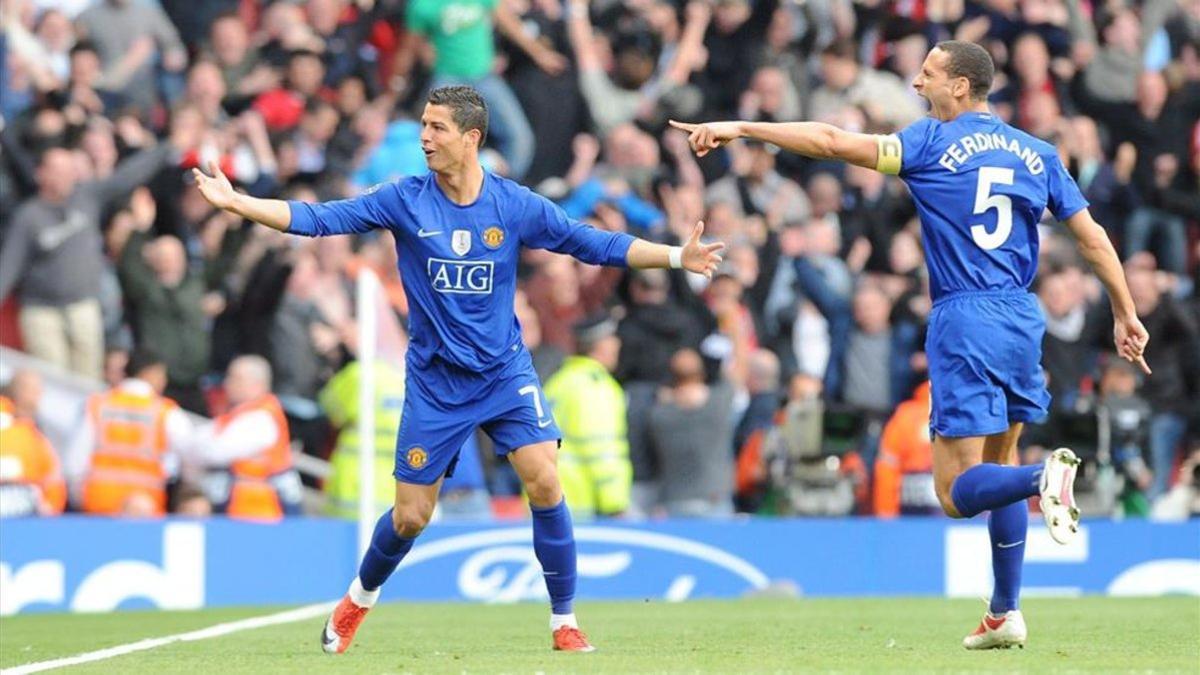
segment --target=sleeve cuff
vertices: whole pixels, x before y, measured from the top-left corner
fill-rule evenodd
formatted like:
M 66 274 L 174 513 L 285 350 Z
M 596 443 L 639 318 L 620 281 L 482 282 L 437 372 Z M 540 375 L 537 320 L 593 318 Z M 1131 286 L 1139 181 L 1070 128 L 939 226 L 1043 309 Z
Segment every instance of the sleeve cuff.
M 627 233 L 614 233 L 614 240 L 610 248 L 611 253 L 609 263 L 610 266 L 623 267 L 628 267 L 628 252 L 635 238 Z
M 292 200 L 287 201 L 290 212 L 290 222 L 286 233 L 304 236 L 316 236 L 317 233 L 315 217 L 313 215 L 311 206 L 303 202 Z

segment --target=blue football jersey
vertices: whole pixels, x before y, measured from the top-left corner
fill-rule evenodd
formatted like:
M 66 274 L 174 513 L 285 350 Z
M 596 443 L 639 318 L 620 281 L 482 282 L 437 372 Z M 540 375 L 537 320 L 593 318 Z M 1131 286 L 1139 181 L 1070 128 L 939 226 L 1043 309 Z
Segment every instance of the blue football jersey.
M 409 363 L 424 369 L 436 357 L 457 368 L 478 373 L 504 366 L 524 350 L 513 306 L 521 246 L 569 254 L 587 263 L 624 266 L 633 236 L 602 231 L 569 218 L 557 205 L 516 183 L 487 172 L 478 199 L 469 205 L 458 205 L 445 196 L 431 172 L 375 187 L 356 198 L 316 204 L 290 201 L 291 223 L 288 232 L 308 236 L 365 233 L 377 228 L 389 229 L 395 237 L 400 271 L 409 304 Z
M 990 113 L 968 112 L 947 123 L 927 117 L 898 132 L 901 156 L 898 175 L 906 182 L 918 211 L 930 280 L 931 295 L 935 300 L 948 293 L 963 291 L 1028 289 L 1035 276 L 1039 249 L 1038 224 L 1046 208 L 1061 222 L 1089 205 L 1051 145 L 1005 123 Z

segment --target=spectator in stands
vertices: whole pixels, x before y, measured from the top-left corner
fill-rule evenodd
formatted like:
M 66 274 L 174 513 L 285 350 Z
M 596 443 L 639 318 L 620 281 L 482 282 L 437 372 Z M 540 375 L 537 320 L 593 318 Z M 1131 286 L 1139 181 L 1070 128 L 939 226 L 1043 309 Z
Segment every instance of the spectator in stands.
M 334 325 L 318 305 L 320 271 L 315 253 L 310 249 L 299 249 L 292 257 L 292 268 L 270 331 L 270 358 L 273 374 L 273 390 L 280 396 L 286 410 L 293 407 L 292 399 L 315 401 L 321 383 L 328 380 L 339 355 L 343 337 L 342 326 Z
M 873 513 L 880 517 L 895 517 L 899 515 L 934 515 L 942 513 L 935 493 L 932 468 L 932 447 L 929 428 L 930 416 L 930 384 L 926 382 L 918 386 L 913 398 L 899 404 L 884 427 L 874 471 Z
M 733 438 L 733 447 L 735 452 L 739 451 L 754 432 L 770 426 L 782 402 L 783 392 L 781 388 L 780 363 L 778 357 L 768 349 L 758 348 L 749 355 L 746 376 L 746 392 L 748 400 L 735 428 Z
M 1138 310 L 1139 318 L 1156 339 L 1146 347 L 1145 360 L 1154 373 L 1145 382 L 1140 392 L 1155 411 L 1150 423 L 1149 451 L 1154 480 L 1146 495 L 1152 500 L 1164 494 L 1170 486 L 1180 444 L 1185 436 L 1188 383 L 1200 380 L 1200 332 L 1191 316 L 1169 295 L 1165 294 L 1159 284 L 1162 278 L 1143 257 L 1126 265 L 1126 273 L 1132 297 Z
M 62 513 L 66 500 L 66 487 L 56 453 L 48 441 L 30 420 L 16 417 L 14 403 L 8 398 L 0 395 L 0 518 L 56 515 Z
M 1070 119 L 1068 133 L 1063 134 L 1061 147 L 1069 153 L 1070 168 L 1082 192 L 1091 204 L 1090 208 L 1096 220 L 1118 240 L 1124 237 L 1124 222 L 1137 203 L 1138 198 L 1132 180 L 1138 153 L 1133 143 L 1126 141 L 1117 144 L 1112 162 L 1105 158 L 1097 124 L 1092 118 L 1080 114 Z
M 509 167 L 511 177 L 520 181 L 528 170 L 533 158 L 534 136 L 524 112 L 508 84 L 493 72 L 495 52 L 493 24 L 544 69 L 552 73 L 560 72 L 567 66 L 564 57 L 546 45 L 529 37 L 506 3 L 492 0 L 455 0 L 449 3 L 438 0 L 415 0 L 406 6 L 406 24 L 412 32 L 428 39 L 434 48 L 433 87 L 457 84 L 472 85 L 483 97 L 489 110 L 489 131 Z
M 730 414 L 733 392 L 729 382 L 720 381 L 711 386 L 706 383 L 704 365 L 700 355 L 692 349 L 681 349 L 671 356 L 669 369 L 671 384 L 651 411 L 648 427 L 654 455 L 658 465 L 661 490 L 659 504 L 671 516 L 720 516 L 732 513 L 733 458 L 728 449 L 732 441 L 732 422 Z
M 237 519 L 270 522 L 299 513 L 301 498 L 301 482 L 293 466 L 288 425 L 278 400 L 271 392 L 271 370 L 266 358 L 248 355 L 233 359 L 227 371 L 224 384 L 230 410 L 198 430 L 193 446 L 192 457 L 209 469 L 206 492 L 216 511 Z
M 187 54 L 178 32 L 160 6 L 124 0 L 102 0 L 83 12 L 76 21 L 80 31 L 95 44 L 105 73 L 120 72 L 127 74 L 111 88 L 125 95 L 139 105 L 146 107 L 153 103 L 157 87 L 146 85 L 156 81 L 154 67 L 156 60 L 166 74 L 179 74 L 187 67 Z
M 626 404 L 624 391 L 611 374 L 616 367 L 621 344 L 616 334 L 617 324 L 611 317 L 601 314 L 580 321 L 574 326 L 576 354 L 567 358 L 560 369 L 546 382 L 544 392 L 563 435 L 558 456 L 559 473 L 565 499 L 576 517 L 583 518 L 620 515 L 629 510 L 632 474 L 626 430 Z
M 214 306 L 212 297 L 206 297 L 203 281 L 199 275 L 189 270 L 182 242 L 169 234 L 149 240 L 145 229 L 132 233 L 120 256 L 120 273 L 131 315 L 133 331 L 139 345 L 153 346 L 168 365 L 168 379 L 166 393 L 186 409 L 199 413 L 206 413 L 207 407 L 199 387 L 201 376 L 207 372 L 210 346 L 208 331 L 209 319 L 220 310 L 220 303 Z
M 163 396 L 168 380 L 168 363 L 149 349 L 139 349 L 130 356 L 126 369 L 126 378 L 112 389 L 89 397 L 84 415 L 66 458 L 68 476 L 71 482 L 73 500 L 83 512 L 101 515 L 144 517 L 165 515 L 168 506 L 167 484 L 179 474 L 181 458 L 191 442 L 192 424 L 174 401 Z
M 713 8 L 712 27 L 704 35 L 704 47 L 708 55 L 700 78 L 706 109 L 718 117 L 733 117 L 737 111 L 741 92 L 745 90 L 753 77 L 773 16 L 781 4 L 778 0 L 764 0 L 753 2 L 746 0 L 731 0 L 719 3 Z
M 514 301 L 515 315 L 521 327 L 522 340 L 531 353 L 535 370 L 543 382 L 547 381 L 561 366 L 566 356 L 565 352 L 556 346 L 547 344 L 543 341 L 541 325 L 538 315 L 529 304 L 528 297 L 523 289 L 518 288 Z
M 1096 26 L 1086 17 L 1080 0 L 1064 0 L 1069 13 L 1075 60 L 1084 66 L 1081 72 L 1088 94 L 1106 101 L 1117 102 L 1131 102 L 1137 99 L 1137 78 L 1145 64 L 1145 51 L 1152 36 L 1176 10 L 1176 4 L 1168 0 L 1151 0 L 1144 5 L 1140 17 L 1133 7 L 1117 5 L 1095 17 Z
M 1113 466 L 1124 480 L 1124 488 L 1119 496 L 1121 507 L 1120 513 L 1125 516 L 1146 517 L 1151 509 L 1145 493 L 1152 485 L 1153 477 L 1146 461 L 1146 443 L 1152 416 L 1149 404 L 1136 393 L 1141 373 L 1132 364 L 1111 356 L 1105 362 L 1099 383 L 1098 421 L 1101 427 L 1100 438 L 1107 440 Z
M 624 387 L 628 398 L 628 427 L 631 461 L 633 466 L 635 501 L 643 512 L 656 501 L 657 487 L 652 484 L 659 474 L 655 456 L 650 447 L 648 421 L 660 386 L 668 381 L 670 358 L 675 351 L 685 348 L 698 348 L 704 333 L 691 314 L 670 296 L 671 278 L 664 270 L 637 270 L 631 272 L 628 287 L 630 301 L 626 309 L 626 315 L 619 321 L 617 334 L 621 342 L 621 350 L 615 375 Z
M 321 57 L 317 52 L 306 50 L 296 50 L 288 56 L 285 80 L 283 85 L 263 92 L 254 100 L 253 108 L 261 114 L 269 129 L 275 132 L 292 130 L 298 124 L 308 102 L 322 92 L 326 69 Z
M 101 237 L 100 218 L 103 210 L 149 179 L 177 153 L 192 148 L 193 140 L 179 135 L 172 141 L 141 152 L 120 164 L 112 176 L 105 180 L 80 182 L 72 154 L 65 148 L 53 147 L 42 153 L 37 170 L 38 194 L 19 207 L 6 231 L 0 251 L 0 300 L 19 287 L 21 332 L 30 354 L 87 377 L 97 378 L 101 375 L 103 329 L 98 296 L 101 272 Z
M 1048 388 L 1053 396 L 1053 406 L 1068 409 L 1073 408 L 1086 378 L 1093 372 L 1100 347 L 1107 339 L 1103 308 L 1088 302 L 1085 293 L 1085 280 L 1082 270 L 1073 265 L 1057 269 L 1044 269 L 1037 280 L 1037 294 L 1046 322 L 1046 331 L 1042 343 L 1044 368 L 1049 378 Z
M 603 162 L 593 166 L 590 162 L 588 167 L 573 165 L 567 181 L 575 190 L 561 205 L 568 215 L 578 218 L 604 214 L 599 207 L 608 206 L 618 211 L 625 221 L 627 229 L 650 236 L 663 226 L 664 213 L 643 197 L 650 192 L 651 183 L 660 165 L 660 150 L 653 137 L 627 122 L 610 129 L 603 143 Z M 585 135 L 576 139 L 576 149 L 594 157 L 594 149 L 588 147 L 594 139 Z M 588 177 L 574 175 L 588 172 Z
M 779 151 L 777 147 L 757 142 L 747 142 L 737 147 L 745 150 L 735 155 L 733 171 L 712 184 L 707 190 L 707 199 L 711 202 L 723 202 L 733 207 L 735 213 L 741 216 L 761 214 L 770 230 L 777 230 L 783 223 L 801 221 L 809 217 L 810 209 L 808 197 L 795 182 L 782 176 L 776 169 L 776 157 Z
M 245 107 L 250 99 L 278 84 L 278 73 L 267 63 L 263 61 L 259 52 L 251 45 L 251 37 L 244 22 L 238 14 L 231 12 L 217 16 L 209 28 L 208 47 L 219 69 L 227 91 L 225 103 L 228 108 L 236 110 Z
M 588 120 L 587 107 L 573 71 L 558 69 L 555 57 L 541 59 L 550 67 L 545 69 L 525 51 L 506 40 L 504 46 L 508 61 L 505 77 L 525 112 L 535 137 L 534 153 L 530 167 L 524 179 L 527 184 L 536 185 L 546 179 L 565 176 L 572 161 L 571 153 L 563 152 L 577 134 L 585 130 Z M 561 54 L 571 52 L 564 15 L 566 2 L 541 2 L 509 3 L 514 13 L 518 13 L 522 32 L 548 50 Z
M 820 63 L 822 85 L 811 94 L 808 103 L 809 108 L 807 118 L 820 121 L 835 119 L 848 107 L 860 106 L 866 109 L 872 119 L 888 123 L 898 128 L 906 126 L 921 117 L 921 108 L 907 93 L 905 84 L 893 73 L 876 70 L 858 62 L 855 44 L 846 39 L 832 44 L 821 52 Z
M 211 516 L 213 512 L 212 506 L 202 488 L 191 483 L 181 483 L 175 490 L 171 511 L 175 516 L 189 518 L 205 518 Z
M 647 25 L 639 21 L 626 21 L 610 44 L 612 64 L 611 76 L 606 71 L 589 16 L 589 3 L 582 0 L 569 0 L 568 30 L 575 56 L 580 88 L 602 137 L 619 126 L 639 120 L 661 122 L 664 115 L 657 111 L 660 105 L 669 108 L 669 115 L 677 117 L 699 112 L 699 93 L 687 85 L 692 72 L 703 66 L 702 44 L 712 13 L 707 2 L 688 2 L 685 9 L 686 19 L 676 44 L 672 45 L 669 60 L 661 71 L 656 66 L 663 48 L 660 37 Z
M 39 425 L 39 407 L 44 391 L 44 385 L 41 373 L 32 369 L 22 368 L 15 371 L 4 389 L 4 393 L 12 405 L 11 413 L 18 419 L 29 421 L 35 425 Z

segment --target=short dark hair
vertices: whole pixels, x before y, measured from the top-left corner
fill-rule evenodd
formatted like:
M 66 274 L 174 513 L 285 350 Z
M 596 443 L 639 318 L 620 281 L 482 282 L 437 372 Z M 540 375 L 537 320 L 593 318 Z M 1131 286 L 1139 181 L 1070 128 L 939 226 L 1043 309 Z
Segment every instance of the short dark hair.
M 984 48 L 972 42 L 950 40 L 937 43 L 936 48 L 948 54 L 947 71 L 951 78 L 966 77 L 970 84 L 970 97 L 975 100 L 985 100 L 991 89 L 994 76 L 994 65 L 991 57 Z
M 125 373 L 127 377 L 136 377 L 150 368 L 167 365 L 165 361 L 154 349 L 147 347 L 140 347 L 131 353 L 126 364 Z
M 486 139 L 488 127 L 488 113 L 486 104 L 479 92 L 470 86 L 458 85 L 437 87 L 431 91 L 427 100 L 428 104 L 445 106 L 450 108 L 453 120 L 462 133 L 477 128 L 480 132 L 480 143 L 481 148 Z

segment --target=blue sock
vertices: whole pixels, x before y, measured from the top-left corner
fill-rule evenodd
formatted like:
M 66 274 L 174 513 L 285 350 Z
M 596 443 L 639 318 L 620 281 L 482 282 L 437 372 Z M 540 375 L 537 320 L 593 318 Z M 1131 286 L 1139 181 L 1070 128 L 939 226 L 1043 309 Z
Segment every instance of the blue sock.
M 393 509 L 389 509 L 377 521 L 371 543 L 362 560 L 359 570 L 359 579 L 364 590 L 373 591 L 380 588 L 412 547 L 414 539 L 398 537 L 393 527 L 392 518 Z
M 988 526 L 992 549 L 992 562 L 994 578 L 994 586 L 989 609 L 993 615 L 999 615 L 1005 612 L 1019 608 L 1019 598 L 1026 536 L 1028 527 L 1028 505 L 1023 501 L 1019 501 L 991 511 Z
M 576 580 L 576 549 L 570 513 L 563 499 L 557 506 L 546 508 L 531 507 L 534 551 L 542 567 L 547 589 L 550 597 L 553 614 L 572 614 Z
M 958 476 L 952 487 L 951 496 L 957 510 L 963 517 L 970 518 L 984 511 L 993 510 L 1036 495 L 1043 466 L 1039 464 L 1024 466 L 1008 466 L 991 463 L 981 463 L 968 469 Z

